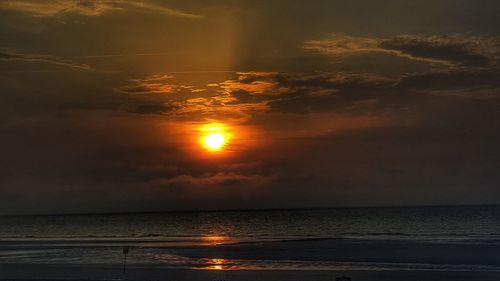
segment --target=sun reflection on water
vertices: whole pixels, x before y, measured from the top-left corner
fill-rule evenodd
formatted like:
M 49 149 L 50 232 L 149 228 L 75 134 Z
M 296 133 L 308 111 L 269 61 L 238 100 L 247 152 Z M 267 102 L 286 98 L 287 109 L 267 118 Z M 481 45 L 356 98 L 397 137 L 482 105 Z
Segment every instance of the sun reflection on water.
M 213 258 L 214 259 L 210 259 L 210 264 L 207 268 L 207 269 L 214 270 L 221 270 L 225 269 L 226 261 L 225 259 Z

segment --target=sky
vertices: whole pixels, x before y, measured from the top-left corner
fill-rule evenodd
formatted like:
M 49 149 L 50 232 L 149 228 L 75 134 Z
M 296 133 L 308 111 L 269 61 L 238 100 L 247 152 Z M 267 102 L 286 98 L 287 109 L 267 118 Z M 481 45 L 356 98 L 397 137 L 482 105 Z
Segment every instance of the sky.
M 172 1 L 83 0 L 0 0 L 0 214 L 37 214 L 236 209 L 473 204 L 500 204 L 500 27 L 500 3 L 496 0 L 463 1 L 459 0 L 317 0 L 303 1 L 281 0 L 192 0 Z M 224 143 L 220 149 L 208 149 L 202 142 L 213 127 L 223 133 Z

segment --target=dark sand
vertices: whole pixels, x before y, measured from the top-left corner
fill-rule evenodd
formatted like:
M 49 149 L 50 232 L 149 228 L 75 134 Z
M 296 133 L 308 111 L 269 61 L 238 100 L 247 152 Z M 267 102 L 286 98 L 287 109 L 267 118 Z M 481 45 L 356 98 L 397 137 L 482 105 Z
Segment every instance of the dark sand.
M 139 268 L 135 267 L 128 270 L 125 276 L 125 280 L 142 280 L 203 281 L 225 280 L 230 281 L 303 281 L 330 281 L 339 276 L 350 276 L 355 281 L 461 281 L 496 281 L 500 280 L 500 273 L 484 272 L 453 272 L 419 271 L 267 271 L 245 270 L 227 271 L 205 270 L 184 270 L 153 268 Z M 120 266 L 90 267 L 68 267 L 53 265 L 8 265 L 2 264 L 0 268 L 0 280 L 116 280 L 122 280 L 123 276 Z
M 477 241 L 444 241 L 382 240 L 350 239 L 318 239 L 317 240 L 289 241 L 245 244 L 223 245 L 212 247 L 187 247 L 174 250 L 174 252 L 183 256 L 234 259 L 294 260 L 325 261 L 354 262 L 399 263 L 433 264 L 440 265 L 475 265 L 500 266 L 500 241 L 489 241 L 481 243 Z
M 212 281 L 216 280 L 239 281 L 255 280 L 286 281 L 302 280 L 307 281 L 331 281 L 340 276 L 350 276 L 355 281 L 459 281 L 463 280 L 486 281 L 500 280 L 500 244 L 495 241 L 480 243 L 476 241 L 447 242 L 439 241 L 412 241 L 337 239 L 279 242 L 210 246 L 174 247 L 165 248 L 164 250 L 182 256 L 198 258 L 216 258 L 246 260 L 283 260 L 345 262 L 374 264 L 381 263 L 395 264 L 396 268 L 382 270 L 368 269 L 364 270 L 340 268 L 329 270 L 312 270 L 308 269 L 290 270 L 273 269 L 269 270 L 217 270 L 173 269 L 161 264 L 130 264 L 125 276 L 127 280 L 169 280 Z M 121 264 L 105 265 L 51 265 L 5 263 L 0 265 L 0 280 L 122 280 L 123 276 Z M 433 271 L 420 265 L 437 266 Z M 132 250 L 141 251 L 140 247 Z

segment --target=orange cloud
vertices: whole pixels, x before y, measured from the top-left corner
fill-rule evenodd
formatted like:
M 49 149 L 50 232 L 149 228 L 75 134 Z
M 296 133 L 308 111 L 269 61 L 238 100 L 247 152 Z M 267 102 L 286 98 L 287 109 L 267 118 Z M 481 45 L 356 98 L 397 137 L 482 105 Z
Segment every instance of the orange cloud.
M 181 92 L 183 89 L 192 93 L 196 93 L 205 91 L 205 89 L 199 89 L 193 86 L 189 85 L 184 85 L 176 84 L 171 80 L 176 77 L 166 74 L 157 74 L 145 78 L 139 79 L 131 79 L 132 85 L 123 86 L 117 89 L 118 91 L 134 95 L 145 94 L 171 94 Z

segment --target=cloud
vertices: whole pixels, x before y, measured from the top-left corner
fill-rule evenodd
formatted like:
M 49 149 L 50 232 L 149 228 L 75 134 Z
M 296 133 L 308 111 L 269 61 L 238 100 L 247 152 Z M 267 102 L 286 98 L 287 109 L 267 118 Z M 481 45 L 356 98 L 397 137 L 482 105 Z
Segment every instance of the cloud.
M 173 76 L 169 74 L 157 74 L 142 78 L 129 80 L 130 85 L 115 88 L 115 92 L 124 93 L 134 99 L 136 103 L 141 104 L 139 108 L 127 106 L 127 111 L 133 113 L 170 114 L 172 118 L 190 119 L 192 120 L 225 116 L 227 118 L 246 118 L 250 112 L 264 110 L 265 105 L 258 101 L 247 103 L 238 102 L 237 98 L 231 94 L 229 88 L 233 89 L 237 86 L 229 86 L 233 81 L 225 81 L 215 86 L 210 83 L 204 87 L 182 84 Z M 254 86 L 242 82 L 240 86 L 248 89 Z
M 494 99 L 499 97 L 498 90 L 500 86 L 497 78 L 500 73 L 498 68 L 499 40 L 495 37 L 478 37 L 461 34 L 438 36 L 401 35 L 393 38 L 369 38 L 334 34 L 326 39 L 306 42 L 303 47 L 309 51 L 341 57 L 347 55 L 363 53 L 386 54 L 416 61 L 430 63 L 439 67 L 424 68 L 414 73 L 401 73 L 387 77 L 371 73 L 320 72 L 293 73 L 256 71 L 236 72 L 232 78 L 223 81 L 211 80 L 198 87 L 179 84 L 173 76 L 160 74 L 138 79 L 130 80 L 131 84 L 118 90 L 132 95 L 145 94 L 180 94 L 169 100 L 158 100 L 158 113 L 171 115 L 179 118 L 196 119 L 231 118 L 246 120 L 254 115 L 268 112 L 301 113 L 335 112 L 340 113 L 377 113 L 391 111 L 406 110 L 416 102 L 424 102 L 440 98 Z M 389 60 L 384 67 L 389 67 L 393 60 Z
M 464 65 L 488 65 L 497 63 L 500 53 L 500 39 L 495 37 L 485 38 L 465 35 L 451 34 L 453 35 L 433 36 L 426 37 L 413 35 L 404 35 L 381 41 L 379 47 L 383 49 L 397 51 L 416 58 L 423 58 L 447 61 Z
M 0 50 L 0 60 L 11 61 L 39 62 L 41 62 L 55 65 L 73 68 L 84 70 L 93 70 L 89 65 L 77 63 L 73 61 L 53 56 L 49 55 L 41 54 L 23 54 L 9 50 Z
M 274 88 L 277 83 L 268 78 L 266 73 L 253 72 L 247 73 L 237 73 L 237 78 L 223 81 L 214 81 L 218 83 L 206 83 L 205 86 L 197 86 L 180 84 L 174 77 L 168 74 L 159 74 L 139 79 L 130 79 L 131 85 L 124 86 L 116 89 L 118 92 L 125 93 L 138 97 L 141 96 L 147 97 L 153 94 L 170 94 L 164 95 L 165 99 L 159 99 L 158 101 L 163 107 L 166 103 L 170 109 L 171 117 L 192 119 L 220 118 L 223 116 L 230 119 L 241 119 L 247 118 L 251 113 L 267 111 L 267 107 L 264 100 L 266 95 L 275 95 L 287 90 L 284 88 Z M 255 99 L 251 98 L 245 102 L 241 95 L 256 95 Z M 257 79 L 257 76 L 262 79 L 264 80 Z
M 244 91 L 250 94 L 255 95 L 277 95 L 281 93 L 288 91 L 286 88 L 280 88 L 275 82 L 267 81 L 260 81 L 258 80 L 250 82 L 247 82 L 235 80 L 228 80 L 221 83 L 220 87 L 229 92 L 234 92 L 239 90 Z
M 204 89 L 200 89 L 190 85 L 185 85 L 177 84 L 171 81 L 176 78 L 168 74 L 156 74 L 151 76 L 140 79 L 130 79 L 131 85 L 122 86 L 116 89 L 119 92 L 134 95 L 161 94 L 172 94 L 179 93 L 184 91 L 194 93 L 204 91 Z
M 175 98 L 157 100 L 158 110 L 130 110 L 128 112 L 169 114 L 173 117 L 192 120 L 226 118 L 231 119 L 246 120 L 257 114 L 263 114 L 269 112 L 296 113 L 302 114 L 328 112 L 347 113 L 369 113 L 394 112 L 405 110 L 415 102 L 424 102 L 439 98 L 500 99 L 499 91 L 500 85 L 497 78 L 500 74 L 498 67 L 455 66 L 446 68 L 438 68 L 420 72 L 403 74 L 399 77 L 386 77 L 373 74 L 362 74 L 335 72 L 294 73 L 249 71 L 236 73 L 234 78 L 222 81 L 211 81 L 203 87 L 195 87 L 178 84 L 172 76 L 159 74 L 144 78 L 131 80 L 134 84 L 120 88 L 119 91 L 138 96 L 145 94 L 175 94 Z M 142 109 L 154 109 L 155 107 L 146 106 Z
M 117 10 L 121 10 L 120 8 L 113 5 L 115 1 L 88 1 L 66 0 L 53 0 L 43 1 L 21 0 L 19 1 L 4 1 L 0 2 L 0 9 L 5 10 L 10 10 L 25 13 L 37 17 L 49 17 L 72 13 L 87 16 L 93 16 L 100 15 L 106 12 Z
M 187 114 L 214 115 L 224 112 L 242 116 L 247 116 L 253 113 L 261 113 L 273 110 L 307 111 L 309 101 L 316 101 L 320 104 L 326 100 L 337 102 L 344 105 L 350 101 L 355 102 L 373 98 L 373 90 L 377 91 L 391 87 L 398 80 L 370 75 L 335 73 L 296 74 L 271 72 L 238 72 L 236 78 L 216 83 L 221 88 L 215 95 L 207 97 L 191 98 L 181 101 L 177 101 L 172 105 L 177 108 L 176 114 Z M 288 104 L 296 104 L 297 108 L 282 108 L 281 105 Z M 333 108 L 330 101 L 326 104 L 331 111 L 338 108 Z
M 324 54 L 337 55 L 341 55 L 358 53 L 363 52 L 387 52 L 379 48 L 380 40 L 375 38 L 370 38 L 356 37 L 338 34 L 332 34 L 327 38 L 319 40 L 314 40 L 306 41 L 303 45 L 303 49 L 310 51 Z
M 131 107 L 133 108 L 128 109 L 128 112 L 132 113 L 145 114 L 163 114 L 168 112 L 172 109 L 170 107 L 160 104 L 135 104 Z
M 500 39 L 496 37 L 480 37 L 456 34 L 449 35 L 435 36 L 403 35 L 388 39 L 380 38 L 355 37 L 337 34 L 333 34 L 324 39 L 307 41 L 303 44 L 303 48 L 311 52 L 334 56 L 341 56 L 366 53 L 382 53 L 406 58 L 412 60 L 446 65 L 450 66 L 457 65 L 486 65 L 497 64 L 500 54 Z
M 441 70 L 431 70 L 426 72 L 405 74 L 400 78 L 392 79 L 370 75 L 327 73 L 315 75 L 292 76 L 286 75 L 280 78 L 280 85 L 290 89 L 288 93 L 268 102 L 271 111 L 306 113 L 326 111 L 335 112 L 379 112 L 404 110 L 421 102 L 429 102 L 440 98 L 450 98 L 455 97 L 471 99 L 500 99 L 500 70 L 496 68 L 477 68 L 452 68 Z
M 217 93 L 216 95 L 208 97 L 190 98 L 180 101 L 171 102 L 171 106 L 175 109 L 171 112 L 178 118 L 185 118 L 194 120 L 207 119 L 213 119 L 240 120 L 240 121 L 246 119 L 253 114 L 267 111 L 268 107 L 265 102 L 260 101 L 244 102 L 239 102 L 233 95 L 225 93 Z
M 455 69 L 437 70 L 420 73 L 406 74 L 396 86 L 400 87 L 424 90 L 429 89 L 446 90 L 467 89 L 492 88 L 500 88 L 500 80 L 497 78 L 500 77 L 500 68 L 459 68 Z
M 280 73 L 250 72 L 248 73 L 238 73 L 239 77 L 235 80 L 229 80 L 221 83 L 226 94 L 233 97 L 233 104 L 246 104 L 259 103 L 265 105 L 268 110 L 300 112 L 306 112 L 320 108 L 327 110 L 337 110 L 343 106 L 348 106 L 358 102 L 365 102 L 369 100 L 372 104 L 377 97 L 374 92 L 386 90 L 396 84 L 397 80 L 366 74 L 326 73 L 311 73 L 307 74 L 293 73 Z
M 119 88 L 117 90 L 124 93 L 133 94 L 168 94 L 175 93 L 176 91 L 176 85 L 167 84 L 159 83 L 150 83 L 142 82 L 135 85 L 130 85 Z
M 219 172 L 215 173 L 210 173 L 197 176 L 182 174 L 174 177 L 163 179 L 157 179 L 149 183 L 155 186 L 183 188 L 189 187 L 190 188 L 199 188 L 222 187 L 239 186 L 243 185 L 252 186 L 259 186 L 265 184 L 267 184 L 276 179 L 276 176 L 264 176 L 256 174 L 252 174 L 248 175 L 231 172 Z
M 440 96 L 459 97 L 473 99 L 496 99 L 500 98 L 500 80 L 497 78 L 500 77 L 500 69 L 495 67 L 490 68 L 457 68 L 441 70 L 435 70 L 422 73 L 405 74 L 396 86 L 397 89 L 412 90 L 425 94 Z
M 425 72 L 405 74 L 398 78 L 390 78 L 369 74 L 333 73 L 261 73 L 257 72 L 243 73 L 238 73 L 239 78 L 219 83 L 226 98 L 225 106 L 260 105 L 261 112 L 273 111 L 295 113 L 334 112 L 373 112 L 405 110 L 409 106 L 416 102 L 430 101 L 440 97 L 456 97 L 474 99 L 500 99 L 500 84 L 497 79 L 500 75 L 500 70 L 495 67 L 454 67 L 444 69 L 430 70 Z M 204 100 L 198 104 L 200 112 L 213 105 Z
M 194 19 L 202 18 L 202 16 L 184 12 L 169 8 L 156 4 L 145 1 L 109 0 L 98 0 L 94 1 L 88 0 L 54 0 L 40 1 L 28 0 L 10 1 L 8 0 L 0 2 L 0 10 L 8 10 L 26 13 L 32 16 L 39 17 L 50 17 L 68 14 L 76 14 L 86 16 L 97 16 L 111 12 L 131 10 L 132 9 L 150 11 L 170 16 Z
M 236 79 L 232 79 L 221 82 L 216 85 L 221 88 L 221 92 L 234 98 L 235 98 L 239 95 L 243 100 L 245 95 L 245 97 L 256 100 L 269 98 L 286 92 L 289 90 L 284 87 L 280 87 L 276 80 L 276 79 L 280 74 L 276 72 L 265 72 L 252 71 L 248 72 L 236 72 Z
M 440 98 L 446 98 L 449 102 L 452 98 L 473 99 L 500 99 L 500 86 L 498 77 L 500 77 L 499 61 L 500 55 L 500 37 L 482 37 L 463 34 L 438 35 L 432 36 L 402 35 L 391 38 L 374 38 L 356 37 L 334 34 L 322 40 L 308 41 L 303 46 L 306 50 L 338 58 L 355 54 L 387 54 L 406 58 L 411 60 L 442 65 L 438 67 L 433 67 L 413 73 L 401 73 L 397 81 L 388 87 L 370 86 L 369 92 L 373 93 L 371 98 L 367 95 L 351 94 L 347 95 L 352 98 L 349 103 L 341 103 L 349 99 L 346 94 L 336 101 L 329 98 L 307 98 L 303 95 L 295 99 L 283 99 L 271 103 L 271 107 L 283 110 L 291 108 L 299 109 L 305 106 L 320 107 L 328 110 L 339 105 L 343 108 L 347 108 L 355 102 L 362 108 L 367 108 L 369 104 L 361 101 L 365 98 L 377 102 L 376 108 L 406 108 L 416 102 L 431 101 Z
M 130 1 L 122 1 L 124 2 L 120 2 L 124 5 L 129 5 L 135 8 L 140 9 L 148 10 L 159 13 L 169 16 L 179 17 L 191 19 L 199 19 L 203 18 L 203 16 L 190 13 L 182 12 L 181 11 L 169 8 L 163 6 L 150 3 L 146 2 Z

